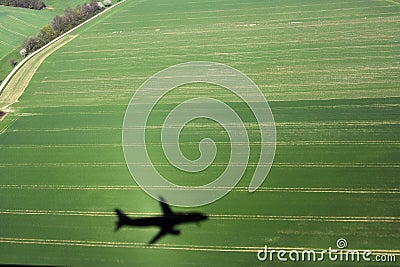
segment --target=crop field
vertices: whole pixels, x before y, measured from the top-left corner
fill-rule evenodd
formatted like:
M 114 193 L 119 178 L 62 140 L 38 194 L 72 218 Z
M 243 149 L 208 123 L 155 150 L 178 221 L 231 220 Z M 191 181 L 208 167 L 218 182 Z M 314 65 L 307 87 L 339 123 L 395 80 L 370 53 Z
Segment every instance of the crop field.
M 49 8 L 44 10 L 34 10 L 23 8 L 16 8 L 5 6 L 0 6 L 0 37 L 1 35 L 0 44 L 0 81 L 11 71 L 11 67 L 8 62 L 11 59 L 17 60 L 17 54 L 22 43 L 25 38 L 36 35 L 40 29 L 46 24 L 50 23 L 53 17 L 59 14 L 62 14 L 65 8 L 69 6 L 74 7 L 78 4 L 84 3 L 84 0 L 65 1 L 55 0 L 44 1 Z
M 23 94 L 0 123 L 0 264 L 75 266 L 318 266 L 397 266 L 400 259 L 400 188 L 399 183 L 400 149 L 400 2 L 396 0 L 340 0 L 328 1 L 306 0 L 252 0 L 184 1 L 128 0 L 74 32 L 74 38 L 46 58 L 41 64 Z M 181 235 L 167 235 L 151 246 L 147 244 L 159 229 L 127 227 L 115 232 L 116 207 L 137 218 L 162 214 L 159 203 L 144 192 L 133 180 L 125 162 L 122 145 L 122 129 L 125 112 L 131 98 L 140 85 L 157 72 L 174 65 L 191 61 L 206 61 L 223 63 L 244 73 L 258 85 L 270 105 L 275 121 L 277 138 L 275 159 L 268 177 L 256 192 L 250 194 L 247 189 L 260 157 L 260 129 L 248 106 L 239 97 L 222 87 L 201 83 L 188 84 L 177 88 L 163 97 L 151 112 L 146 130 L 147 151 L 156 169 L 170 181 L 182 185 L 203 185 L 215 180 L 229 164 L 247 165 L 244 176 L 232 191 L 216 202 L 195 208 L 172 207 L 173 211 L 205 213 L 210 218 L 199 224 L 178 225 Z M 172 109 L 182 102 L 198 96 L 220 99 L 236 111 L 244 122 L 249 136 L 251 152 L 249 162 L 229 163 L 230 141 L 222 125 L 207 119 L 194 119 L 181 131 L 180 144 L 183 155 L 192 160 L 200 157 L 199 142 L 207 136 L 215 141 L 218 151 L 214 163 L 199 173 L 184 172 L 171 165 L 163 153 L 160 136 L 163 122 Z M 371 250 L 372 256 L 392 254 L 397 257 L 397 263 L 325 261 L 321 262 L 290 261 L 259 262 L 256 253 L 266 245 L 271 249 L 323 251 L 335 247 L 339 238 L 347 239 L 348 249 Z

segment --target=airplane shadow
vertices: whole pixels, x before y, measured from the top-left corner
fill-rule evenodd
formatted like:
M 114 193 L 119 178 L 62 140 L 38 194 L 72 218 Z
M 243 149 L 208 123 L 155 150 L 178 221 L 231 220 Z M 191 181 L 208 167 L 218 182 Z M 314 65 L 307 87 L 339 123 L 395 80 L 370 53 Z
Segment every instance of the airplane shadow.
M 118 216 L 118 220 L 116 223 L 115 231 L 117 231 L 121 228 L 125 226 L 130 227 L 159 227 L 160 229 L 157 235 L 152 238 L 149 242 L 149 244 L 155 244 L 159 239 L 168 234 L 177 235 L 181 233 L 179 229 L 175 229 L 175 226 L 186 223 L 199 223 L 208 219 L 208 216 L 202 213 L 183 213 L 173 212 L 165 200 L 160 196 L 159 202 L 161 206 L 163 212 L 162 216 L 147 217 L 141 218 L 131 218 L 129 217 L 119 209 L 115 209 L 116 215 Z

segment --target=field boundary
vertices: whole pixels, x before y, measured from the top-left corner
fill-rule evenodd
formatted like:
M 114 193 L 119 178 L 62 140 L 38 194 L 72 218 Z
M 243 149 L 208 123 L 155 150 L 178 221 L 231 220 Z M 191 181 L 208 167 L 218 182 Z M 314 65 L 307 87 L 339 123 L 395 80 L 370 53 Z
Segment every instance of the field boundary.
M 28 61 L 36 55 L 54 44 L 61 39 L 65 37 L 74 31 L 93 20 L 99 16 L 107 12 L 117 6 L 125 2 L 127 0 L 123 0 L 117 3 L 97 14 L 91 18 L 78 25 L 50 42 L 41 48 L 29 55 L 18 64 L 14 68 L 7 76 L 1 84 L 0 87 L 0 103 L 1 101 L 1 97 L 3 93 L 3 92 L 14 76 L 21 68 Z M 56 50 L 52 50 L 52 51 L 49 55 L 53 52 L 58 49 L 54 49 Z M 18 96 L 22 95 L 22 94 L 24 90 L 22 90 L 21 94 Z M 33 78 L 34 73 L 33 71 L 32 76 Z M 39 67 L 40 63 L 35 70 Z M 25 87 L 29 84 L 27 83 Z M 8 105 L 6 106 L 8 106 L 12 104 L 12 103 Z M 0 108 L 4 108 L 5 107 L 0 107 Z
M 0 97 L 0 109 L 2 109 L 1 113 L 5 114 L 9 112 L 8 107 L 18 101 L 18 100 L 33 77 L 35 73 L 40 66 L 43 61 L 54 52 L 63 46 L 77 37 L 79 35 L 69 35 L 55 43 L 40 52 L 34 60 L 31 60 L 27 63 L 15 74 L 14 73 L 13 79 L 9 81 L 8 86 L 3 92 Z

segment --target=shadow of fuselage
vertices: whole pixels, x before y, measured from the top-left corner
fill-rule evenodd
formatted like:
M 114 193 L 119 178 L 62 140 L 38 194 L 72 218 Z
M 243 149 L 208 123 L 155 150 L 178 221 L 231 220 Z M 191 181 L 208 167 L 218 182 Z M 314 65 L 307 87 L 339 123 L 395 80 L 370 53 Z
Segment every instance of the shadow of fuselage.
M 208 216 L 202 213 L 176 213 L 171 210 L 169 206 L 164 199 L 160 198 L 160 204 L 163 211 L 163 215 L 161 216 L 150 217 L 140 218 L 130 218 L 125 214 L 121 210 L 117 209 L 115 211 L 118 218 L 116 225 L 115 231 L 117 231 L 122 227 L 126 226 L 133 227 L 159 227 L 160 229 L 159 233 L 148 243 L 152 244 L 156 242 L 162 237 L 168 234 L 176 235 L 180 235 L 180 230 L 175 229 L 175 226 L 186 223 L 199 223 L 208 219 Z

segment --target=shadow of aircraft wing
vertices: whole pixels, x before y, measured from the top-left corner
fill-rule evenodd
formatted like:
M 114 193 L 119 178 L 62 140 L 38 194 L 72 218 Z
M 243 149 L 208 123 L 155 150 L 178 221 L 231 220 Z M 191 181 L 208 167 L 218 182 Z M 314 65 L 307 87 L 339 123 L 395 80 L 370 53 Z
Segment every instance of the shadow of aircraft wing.
M 159 202 L 161 206 L 164 216 L 169 217 L 169 216 L 173 216 L 174 213 L 172 211 L 164 198 L 160 197 L 159 200 Z
M 148 244 L 150 245 L 155 243 L 162 237 L 168 233 L 168 232 L 163 229 L 161 229 L 156 236 L 155 235 L 151 241 L 150 240 Z

